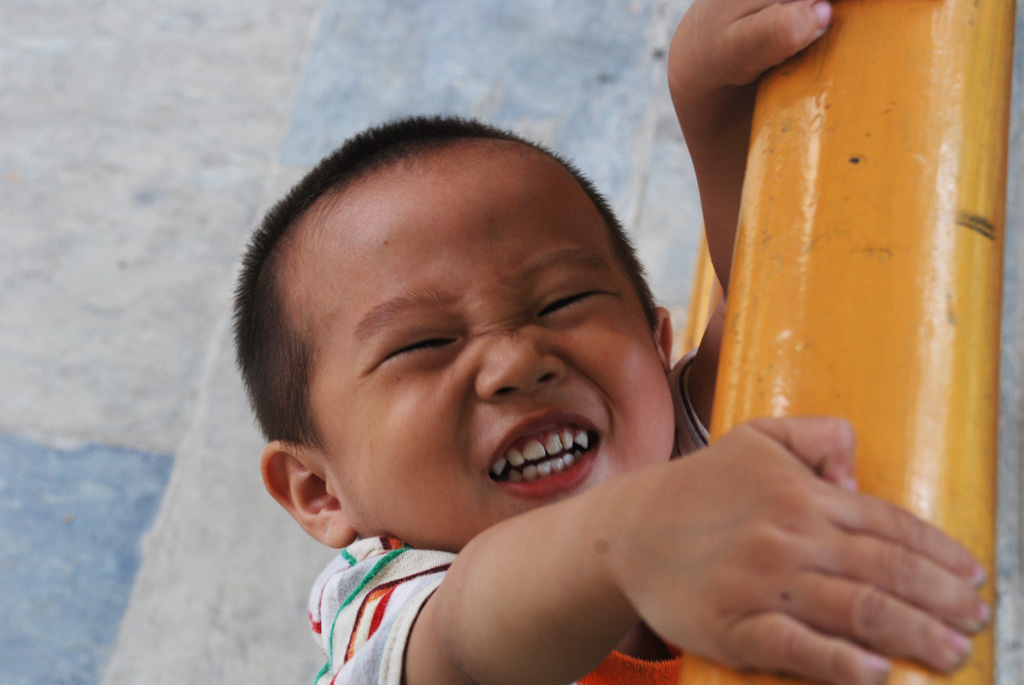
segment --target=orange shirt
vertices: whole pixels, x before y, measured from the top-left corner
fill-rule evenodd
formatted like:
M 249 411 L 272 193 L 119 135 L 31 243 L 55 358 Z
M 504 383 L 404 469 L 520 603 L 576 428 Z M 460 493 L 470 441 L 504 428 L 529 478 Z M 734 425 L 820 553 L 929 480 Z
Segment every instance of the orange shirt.
M 595 670 L 578 681 L 578 685 L 678 685 L 681 663 L 681 655 L 669 660 L 655 661 L 643 660 L 613 651 Z

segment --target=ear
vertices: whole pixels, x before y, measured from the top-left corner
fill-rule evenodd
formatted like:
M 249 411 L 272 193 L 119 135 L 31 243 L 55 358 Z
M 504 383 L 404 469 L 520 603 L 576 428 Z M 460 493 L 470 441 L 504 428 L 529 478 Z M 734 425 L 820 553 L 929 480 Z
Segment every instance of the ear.
M 673 333 L 670 315 L 668 310 L 662 307 L 655 308 L 656 323 L 654 333 L 654 341 L 664 368 L 666 373 L 670 370 L 672 362 L 672 351 Z
M 333 548 L 342 548 L 355 540 L 357 534 L 351 526 L 340 501 L 322 475 L 322 469 L 317 469 L 317 462 L 309 448 L 278 439 L 268 444 L 262 453 L 261 470 L 266 489 L 312 537 Z

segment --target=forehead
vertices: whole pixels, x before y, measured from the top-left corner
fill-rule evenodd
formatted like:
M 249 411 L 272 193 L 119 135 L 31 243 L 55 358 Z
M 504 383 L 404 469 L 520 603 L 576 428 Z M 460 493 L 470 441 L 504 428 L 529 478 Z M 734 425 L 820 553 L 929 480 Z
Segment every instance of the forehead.
M 526 261 L 546 250 L 583 246 L 610 264 L 617 264 L 604 219 L 578 182 L 562 165 L 547 155 L 519 143 L 497 140 L 459 141 L 440 150 L 410 156 L 360 178 L 336 194 L 322 197 L 296 226 L 294 243 L 287 251 L 283 279 L 286 308 L 306 326 L 322 323 L 325 317 L 335 317 L 346 304 L 354 308 L 363 298 L 416 287 L 416 281 L 451 281 L 457 273 L 483 268 L 511 273 Z

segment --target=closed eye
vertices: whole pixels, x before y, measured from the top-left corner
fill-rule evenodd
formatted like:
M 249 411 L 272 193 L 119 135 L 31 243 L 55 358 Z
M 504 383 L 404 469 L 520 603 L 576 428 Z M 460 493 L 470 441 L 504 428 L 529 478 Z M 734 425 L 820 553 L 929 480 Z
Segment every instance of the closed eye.
M 452 343 L 455 339 L 441 338 L 423 340 L 396 350 L 389 354 L 387 358 L 388 359 L 405 354 L 429 350 L 442 347 Z
M 539 313 L 540 316 L 545 316 L 572 306 L 592 296 L 600 293 L 600 291 L 584 291 L 555 301 L 543 308 Z

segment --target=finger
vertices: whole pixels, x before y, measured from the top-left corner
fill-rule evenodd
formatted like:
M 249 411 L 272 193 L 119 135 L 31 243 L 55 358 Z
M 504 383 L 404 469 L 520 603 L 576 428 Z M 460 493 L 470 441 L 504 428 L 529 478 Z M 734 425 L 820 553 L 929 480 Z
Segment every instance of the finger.
M 990 610 L 977 594 L 971 582 L 940 565 L 900 545 L 869 536 L 858 535 L 846 541 L 842 549 L 837 551 L 826 570 L 840 576 L 870 584 L 903 601 L 920 608 L 962 631 L 973 633 L 985 628 L 990 618 Z
M 840 494 L 833 502 L 837 505 L 829 508 L 833 522 L 850 532 L 856 532 L 880 537 L 903 546 L 910 550 L 928 558 L 971 583 L 978 584 L 984 576 L 982 568 L 965 547 L 937 528 L 903 509 L 875 497 Z M 856 498 L 856 505 L 850 506 L 854 500 L 846 498 Z
M 971 649 L 968 638 L 922 610 L 905 603 L 870 585 L 835 577 L 808 573 L 790 590 L 785 593 L 788 598 L 780 603 L 792 616 L 825 633 L 854 640 L 871 649 L 891 656 L 911 659 L 936 670 L 948 672 L 963 662 Z
M 783 417 L 752 419 L 748 424 L 782 445 L 821 477 L 851 491 L 857 490 L 854 475 L 854 434 L 852 426 L 842 419 L 825 417 Z
M 793 0 L 795 1 L 771 4 L 730 24 L 725 34 L 727 49 L 725 53 L 732 56 L 732 72 L 737 79 L 736 85 L 745 85 L 752 82 L 767 69 L 780 63 L 807 47 L 826 31 L 831 21 L 832 14 L 831 5 L 826 0 Z
M 890 666 L 888 661 L 845 640 L 820 634 L 793 618 L 782 613 L 761 613 L 744 620 L 734 628 L 734 657 L 728 665 L 740 668 L 772 672 L 781 672 L 815 681 L 837 685 L 877 685 L 886 681 Z

